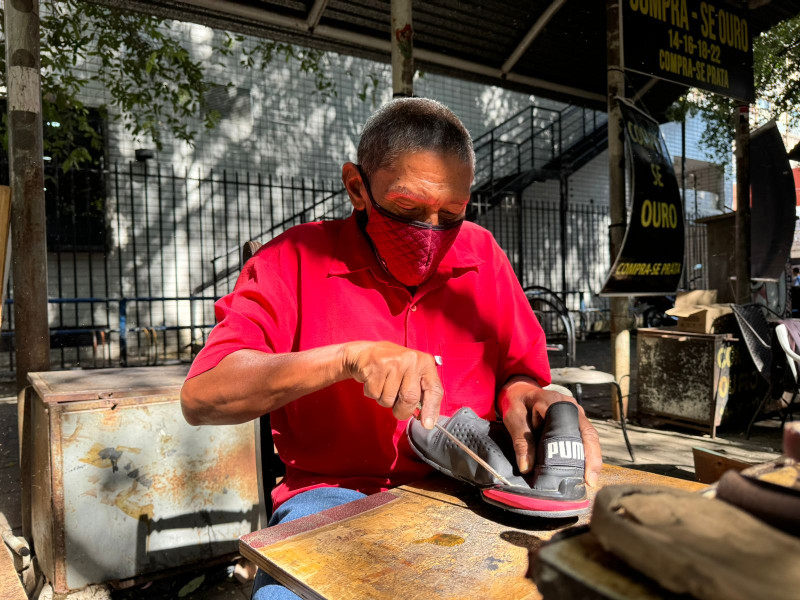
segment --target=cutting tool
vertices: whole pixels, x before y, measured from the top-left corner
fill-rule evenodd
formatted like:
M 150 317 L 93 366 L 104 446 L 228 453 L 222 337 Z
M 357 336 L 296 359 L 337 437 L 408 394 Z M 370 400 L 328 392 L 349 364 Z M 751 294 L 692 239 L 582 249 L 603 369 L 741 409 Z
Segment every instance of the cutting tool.
M 441 425 L 437 422 L 434 422 L 434 427 L 442 433 L 460 449 L 497 479 L 505 485 L 512 486 L 512 484 L 485 461 L 469 448 L 460 440 L 448 431 Z M 422 403 L 420 400 L 413 414 L 414 418 L 419 419 L 422 407 Z M 434 356 L 435 362 L 438 366 L 442 366 L 442 357 L 438 356 Z

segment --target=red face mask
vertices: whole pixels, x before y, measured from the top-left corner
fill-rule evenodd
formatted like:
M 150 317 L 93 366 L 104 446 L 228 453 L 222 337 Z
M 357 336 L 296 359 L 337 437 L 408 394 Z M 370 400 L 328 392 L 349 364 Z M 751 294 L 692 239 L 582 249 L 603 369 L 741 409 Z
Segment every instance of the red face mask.
M 365 228 L 378 258 L 384 269 L 398 281 L 407 286 L 418 286 L 432 275 L 454 242 L 464 219 L 443 225 L 435 225 L 401 217 L 390 212 L 378 204 L 374 199 L 367 178 L 361 173 L 371 203 L 372 209 Z

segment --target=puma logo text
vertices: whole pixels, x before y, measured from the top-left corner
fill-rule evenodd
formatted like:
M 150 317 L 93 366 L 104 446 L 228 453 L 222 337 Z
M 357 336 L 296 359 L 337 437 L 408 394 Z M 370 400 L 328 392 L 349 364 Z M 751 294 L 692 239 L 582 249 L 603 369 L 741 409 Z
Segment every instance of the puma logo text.
M 547 443 L 547 458 L 558 457 L 566 459 L 584 460 L 584 449 L 582 443 L 577 441 L 553 441 Z

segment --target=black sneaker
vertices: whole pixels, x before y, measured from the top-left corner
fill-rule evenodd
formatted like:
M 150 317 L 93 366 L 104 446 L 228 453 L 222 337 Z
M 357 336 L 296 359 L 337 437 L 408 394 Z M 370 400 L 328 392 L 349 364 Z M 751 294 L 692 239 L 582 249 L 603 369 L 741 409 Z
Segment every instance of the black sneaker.
M 589 510 L 589 503 L 583 482 L 584 452 L 579 430 L 577 406 L 568 402 L 558 402 L 549 407 L 539 434 L 534 470 L 524 477 L 519 473 L 509 435 L 502 423 L 492 423 L 480 418 L 470 408 L 462 408 L 451 417 L 440 417 L 439 423 L 485 461 L 512 485 L 505 485 L 470 457 L 438 430 L 427 430 L 415 419 L 410 420 L 407 432 L 411 447 L 425 462 L 444 474 L 480 487 L 482 497 L 486 502 L 517 513 L 533 516 L 555 518 L 575 516 Z
M 483 500 L 509 510 L 533 516 L 550 517 L 567 517 L 579 515 L 588 511 L 589 505 L 584 482 L 584 467 L 585 461 L 584 448 L 580 434 L 577 405 L 563 401 L 552 404 L 547 410 L 541 430 L 537 432 L 537 449 L 532 474 L 525 477 L 530 483 L 529 490 L 518 490 L 516 486 L 496 486 L 482 490 Z

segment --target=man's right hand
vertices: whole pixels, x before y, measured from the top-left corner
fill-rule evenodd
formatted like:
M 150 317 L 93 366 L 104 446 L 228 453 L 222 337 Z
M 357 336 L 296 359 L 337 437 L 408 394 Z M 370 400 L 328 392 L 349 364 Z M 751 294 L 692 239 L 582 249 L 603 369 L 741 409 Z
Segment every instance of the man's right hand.
M 364 384 L 364 395 L 375 400 L 382 406 L 392 409 L 394 416 L 399 420 L 409 419 L 418 405 L 422 401 L 421 420 L 424 427 L 432 429 L 438 416 L 443 395 L 443 388 L 432 355 L 384 341 L 380 342 L 359 341 L 344 344 L 342 348 L 343 371 L 347 376 Z

